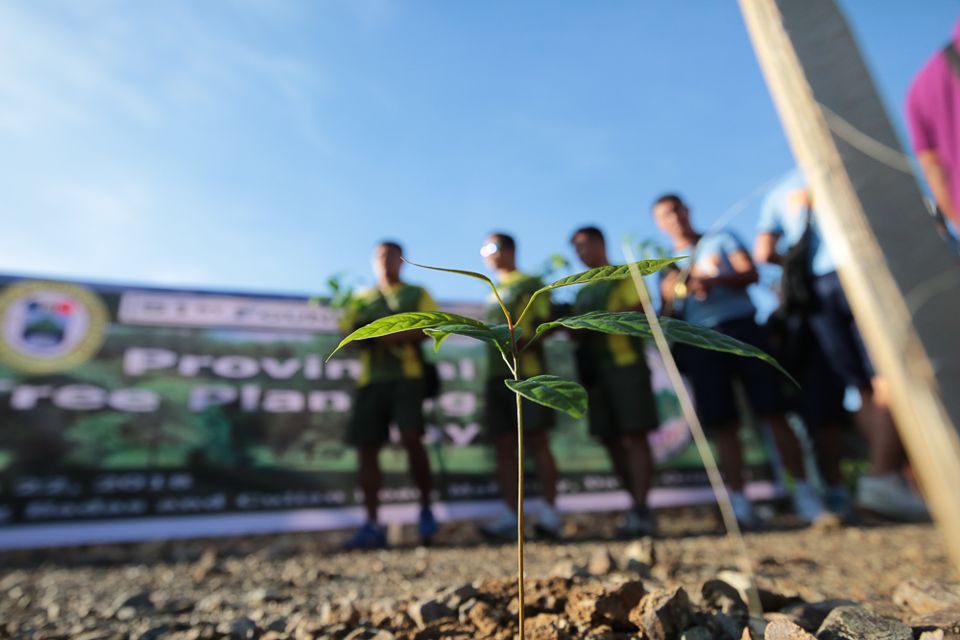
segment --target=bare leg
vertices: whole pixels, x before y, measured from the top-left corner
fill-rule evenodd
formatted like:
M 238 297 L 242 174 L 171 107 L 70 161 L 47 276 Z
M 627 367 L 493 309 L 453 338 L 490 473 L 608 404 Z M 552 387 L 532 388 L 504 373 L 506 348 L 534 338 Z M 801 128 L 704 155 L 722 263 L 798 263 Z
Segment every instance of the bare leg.
M 742 492 L 744 487 L 743 464 L 743 451 L 738 435 L 738 426 L 735 422 L 715 428 L 714 439 L 719 455 L 718 464 L 725 481 L 728 486 L 735 491 Z
M 869 430 L 868 442 L 871 471 L 874 475 L 901 471 L 906 460 L 905 453 L 889 408 L 886 384 L 880 377 L 875 377 L 870 388 L 860 390 L 863 401 L 863 407 L 857 415 L 864 414 L 865 427 Z
M 401 441 L 407 453 L 409 473 L 420 494 L 420 503 L 422 507 L 430 506 L 432 491 L 432 477 L 429 457 L 423 444 L 420 432 L 416 430 L 401 430 Z
M 379 463 L 380 446 L 359 447 L 358 452 L 359 465 L 358 470 L 358 480 L 364 495 L 364 500 L 368 521 L 373 522 L 377 521 L 379 502 L 379 493 L 382 483 L 382 475 Z
M 652 484 L 653 472 L 653 461 L 648 439 L 645 434 L 621 436 L 602 439 L 612 463 L 615 472 L 618 476 L 624 489 L 628 492 L 633 502 L 633 507 L 645 507 L 648 493 Z
M 511 512 L 516 512 L 516 507 L 518 487 L 517 478 L 517 462 L 516 445 L 512 434 L 497 437 L 494 444 L 497 469 L 497 474 L 502 496 Z
M 548 433 L 544 431 L 529 432 L 525 437 L 526 446 L 532 453 L 536 467 L 536 471 L 540 485 L 542 496 L 545 502 L 551 506 L 555 506 L 557 494 L 557 481 L 558 477 L 555 459 L 550 448 Z
M 839 486 L 842 482 L 841 462 L 845 448 L 843 440 L 843 426 L 837 423 L 820 424 L 814 428 L 813 437 L 820 470 L 824 480 L 828 486 Z
M 802 448 L 797 437 L 784 416 L 780 414 L 763 418 L 769 422 L 778 451 L 785 468 L 795 480 L 802 480 L 806 479 Z

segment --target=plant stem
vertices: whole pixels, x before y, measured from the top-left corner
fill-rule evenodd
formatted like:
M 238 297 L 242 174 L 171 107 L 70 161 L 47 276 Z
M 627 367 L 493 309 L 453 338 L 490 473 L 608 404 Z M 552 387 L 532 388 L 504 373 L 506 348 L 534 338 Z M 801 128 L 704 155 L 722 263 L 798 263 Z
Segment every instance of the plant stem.
M 524 511 L 523 507 L 524 487 L 524 448 L 522 408 L 522 399 L 520 394 L 515 392 L 517 416 L 517 542 L 518 580 L 518 619 L 519 639 L 523 640 L 525 635 L 524 599 Z M 513 362 L 512 372 L 515 380 L 519 382 L 519 360 L 515 327 L 508 315 L 508 324 L 511 340 L 511 347 Z

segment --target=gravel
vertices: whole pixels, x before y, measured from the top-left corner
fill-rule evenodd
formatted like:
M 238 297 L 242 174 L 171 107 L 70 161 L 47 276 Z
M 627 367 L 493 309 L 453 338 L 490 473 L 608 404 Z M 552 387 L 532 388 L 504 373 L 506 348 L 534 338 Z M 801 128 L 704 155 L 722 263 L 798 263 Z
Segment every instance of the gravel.
M 515 547 L 482 545 L 472 523 L 446 524 L 437 545 L 430 548 L 407 546 L 376 552 L 339 552 L 344 532 L 200 540 L 0 553 L 0 637 L 105 639 L 296 638 L 510 638 L 516 633 Z M 529 638 L 761 638 L 769 622 L 768 637 L 854 637 L 860 627 L 885 630 L 889 637 L 949 637 L 960 630 L 960 587 L 937 531 L 930 525 L 866 525 L 828 530 L 795 529 L 787 519 L 778 530 L 747 535 L 765 613 L 763 619 L 750 619 L 746 612 L 744 582 L 732 543 L 716 532 L 718 524 L 711 510 L 691 509 L 662 515 L 663 538 L 619 543 L 605 538 L 615 529 L 612 515 L 571 516 L 565 543 L 528 543 L 526 615 Z

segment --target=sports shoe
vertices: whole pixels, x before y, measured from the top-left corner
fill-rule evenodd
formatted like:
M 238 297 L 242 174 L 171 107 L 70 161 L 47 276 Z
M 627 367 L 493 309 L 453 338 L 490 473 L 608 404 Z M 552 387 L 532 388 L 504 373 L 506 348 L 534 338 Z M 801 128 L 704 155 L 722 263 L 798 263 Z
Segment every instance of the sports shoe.
M 853 512 L 853 499 L 849 490 L 843 485 L 829 486 L 825 489 L 824 496 L 824 504 L 828 510 L 845 520 L 849 520 Z
M 432 511 L 429 506 L 423 506 L 420 511 L 417 527 L 418 534 L 422 544 L 426 545 L 430 543 L 433 537 L 438 533 L 439 527 L 438 523 Z
M 363 550 L 382 549 L 387 547 L 386 530 L 375 522 L 367 522 L 355 532 L 353 536 L 344 543 L 345 550 Z
M 499 542 L 513 542 L 517 540 L 517 531 L 518 525 L 516 513 L 508 512 L 504 512 L 497 519 L 479 526 L 480 533 L 489 540 Z
M 633 507 L 625 513 L 621 523 L 616 530 L 618 538 L 636 538 L 656 535 L 657 529 L 657 520 L 655 515 L 648 507 Z
M 538 513 L 537 523 L 535 523 L 534 530 L 539 537 L 552 540 L 559 540 L 563 538 L 562 523 L 561 517 L 557 510 L 551 505 L 545 504 Z
M 822 500 L 813 487 L 807 481 L 795 481 L 792 499 L 794 512 L 807 524 L 811 524 L 827 513 Z
M 729 491 L 729 498 L 737 521 L 741 528 L 745 530 L 753 530 L 759 528 L 760 521 L 756 514 L 752 503 L 743 492 L 737 491 Z
M 927 521 L 930 516 L 923 499 L 912 490 L 897 471 L 884 474 L 878 475 L 864 475 L 859 478 L 857 490 L 857 505 L 861 508 L 891 519 L 912 522 Z

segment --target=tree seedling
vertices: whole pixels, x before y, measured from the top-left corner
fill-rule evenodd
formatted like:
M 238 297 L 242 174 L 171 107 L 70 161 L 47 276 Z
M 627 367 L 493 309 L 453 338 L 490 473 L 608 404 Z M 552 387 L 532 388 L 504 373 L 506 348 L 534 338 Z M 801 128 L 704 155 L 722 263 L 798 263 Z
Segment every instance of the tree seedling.
M 641 276 L 649 275 L 682 258 L 664 258 L 637 261 L 631 265 L 604 266 L 561 278 L 536 291 L 518 317 L 512 317 L 502 300 L 496 285 L 488 276 L 475 272 L 409 263 L 422 268 L 457 274 L 484 281 L 492 290 L 504 314 L 505 324 L 488 324 L 472 318 L 444 312 L 412 312 L 400 313 L 378 319 L 358 329 L 343 339 L 327 360 L 349 343 L 412 330 L 421 330 L 434 339 L 434 346 L 437 351 L 445 339 L 454 334 L 470 337 L 492 345 L 505 361 L 513 376 L 504 383 L 516 396 L 518 465 L 518 525 L 517 548 L 518 614 L 519 638 L 524 638 L 524 537 L 523 498 L 524 494 L 522 397 L 579 419 L 585 415 L 587 408 L 587 392 L 579 383 L 552 375 L 539 375 L 524 379 L 519 376 L 519 354 L 549 330 L 559 327 L 646 338 L 652 335 L 649 323 L 642 311 L 597 311 L 561 318 L 540 324 L 521 349 L 519 345 L 519 325 L 537 297 L 558 288 L 607 280 L 630 278 L 634 266 Z M 789 374 L 769 355 L 757 348 L 710 329 L 673 318 L 660 318 L 662 329 L 670 341 L 741 356 L 758 358 L 772 365 L 789 378 Z

